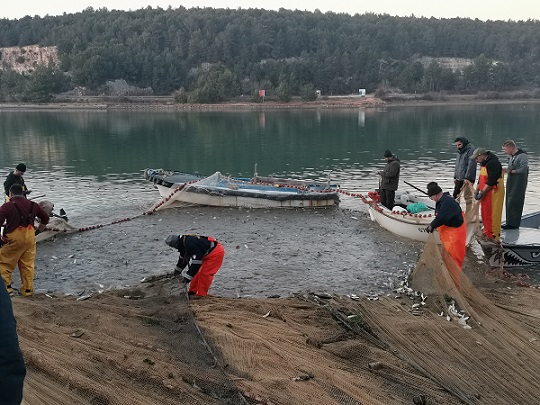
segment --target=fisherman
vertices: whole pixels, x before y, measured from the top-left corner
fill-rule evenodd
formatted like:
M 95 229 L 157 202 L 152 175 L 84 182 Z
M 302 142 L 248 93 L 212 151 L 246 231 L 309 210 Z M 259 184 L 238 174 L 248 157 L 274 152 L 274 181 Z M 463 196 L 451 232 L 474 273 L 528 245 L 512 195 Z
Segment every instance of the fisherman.
M 14 184 L 18 184 L 22 186 L 23 190 L 23 194 L 26 195 L 32 193 L 27 188 L 24 181 L 23 175 L 26 171 L 26 165 L 23 163 L 19 163 L 12 172 L 9 173 L 4 183 L 5 195 L 6 202 L 9 200 L 9 195 L 10 187 Z
M 457 153 L 454 174 L 454 185 L 453 198 L 457 199 L 462 192 L 466 206 L 466 211 L 469 212 L 472 207 L 473 201 L 473 186 L 476 176 L 476 162 L 470 158 L 473 153 L 475 148 L 466 137 L 458 137 L 453 141 L 457 148 Z
M 12 303 L 10 298 L 5 288 L 0 288 L 0 404 L 11 405 L 17 405 L 21 404 L 23 397 L 23 390 L 24 380 L 26 373 L 26 368 L 20 348 L 16 328 L 16 321 L 13 314 Z
M 430 199 L 436 202 L 435 214 L 435 218 L 426 229 L 427 233 L 432 233 L 437 228 L 441 241 L 445 249 L 455 261 L 461 270 L 463 264 L 466 250 L 466 225 L 463 212 L 457 201 L 447 192 L 443 192 L 440 186 L 435 182 L 430 182 L 427 186 L 427 193 Z
M 508 162 L 508 166 L 502 170 L 507 174 L 506 193 L 506 224 L 501 227 L 504 229 L 516 229 L 520 227 L 525 198 L 529 170 L 527 153 L 523 150 L 517 147 L 513 140 L 507 140 L 502 144 L 505 154 L 509 155 Z
M 381 176 L 381 181 L 379 191 L 381 204 L 391 210 L 393 209 L 395 197 L 395 193 L 398 188 L 400 171 L 400 160 L 395 156 L 394 156 L 390 150 L 386 150 L 383 156 L 387 163 L 383 171 L 379 172 Z
M 174 235 L 167 236 L 165 243 L 179 251 L 179 259 L 173 274 L 181 276 L 181 282 L 185 285 L 189 284 L 188 294 L 198 296 L 206 296 L 216 273 L 221 267 L 225 253 L 223 247 L 218 241 L 211 237 L 192 234 L 184 235 Z
M 477 148 L 473 153 L 471 158 L 481 165 L 479 178 L 475 194 L 475 200 L 480 201 L 481 211 L 481 216 L 483 224 L 483 233 L 486 238 L 497 241 L 500 239 L 502 215 L 502 211 L 505 191 L 502 166 L 496 155 L 484 148 Z
M 10 200 L 0 207 L 0 224 L 5 223 L 1 239 L 4 244 L 0 249 L 0 273 L 9 294 L 13 296 L 12 281 L 12 276 L 15 266 L 19 267 L 22 283 L 20 294 L 24 296 L 29 296 L 33 295 L 34 265 L 36 250 L 35 230 L 34 223 L 36 217 L 40 219 L 39 231 L 43 231 L 49 220 L 49 215 L 36 203 L 24 197 L 23 187 L 19 184 L 13 184 L 10 189 L 9 196 Z

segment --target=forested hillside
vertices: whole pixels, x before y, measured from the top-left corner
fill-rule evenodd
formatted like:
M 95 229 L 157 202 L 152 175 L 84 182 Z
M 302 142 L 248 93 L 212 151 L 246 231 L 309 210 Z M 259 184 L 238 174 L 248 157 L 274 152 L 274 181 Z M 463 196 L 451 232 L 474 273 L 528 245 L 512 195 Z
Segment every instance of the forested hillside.
M 152 89 L 155 95 L 176 93 L 178 101 L 215 102 L 242 95 L 256 98 L 259 88 L 285 101 L 295 94 L 309 100 L 318 88 L 323 94 L 351 94 L 365 87 L 369 93 L 380 88 L 397 88 L 405 92 L 456 92 L 501 91 L 539 88 L 540 82 L 540 21 L 513 22 L 403 17 L 369 14 L 359 15 L 281 10 L 277 11 L 214 9 L 153 9 L 148 8 L 130 12 L 88 9 L 81 13 L 52 17 L 26 17 L 19 20 L 0 20 L 0 47 L 36 45 L 58 47 L 60 66 L 38 66 L 34 72 L 21 74 L 9 69 L 0 71 L 0 97 L 4 100 L 49 101 L 52 95 L 78 86 L 100 93 L 107 81 L 122 79 L 132 86 Z M 472 62 L 461 69 L 453 68 L 436 58 L 468 58 Z

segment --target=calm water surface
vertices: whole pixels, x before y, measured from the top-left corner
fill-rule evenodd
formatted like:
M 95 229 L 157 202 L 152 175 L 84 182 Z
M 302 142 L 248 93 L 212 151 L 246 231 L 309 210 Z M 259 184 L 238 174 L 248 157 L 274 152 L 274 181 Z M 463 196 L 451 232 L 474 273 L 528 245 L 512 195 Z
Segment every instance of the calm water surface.
M 510 137 L 529 153 L 531 172 L 526 204 L 527 212 L 539 209 L 540 104 L 447 107 L 424 107 L 357 110 L 240 112 L 181 112 L 173 113 L 88 111 L 56 112 L 0 111 L 0 160 L 6 174 L 19 162 L 27 162 L 26 181 L 36 194 L 45 194 L 77 216 L 92 216 L 102 203 L 123 210 L 126 204 L 145 205 L 155 201 L 156 194 L 142 178 L 142 170 L 148 167 L 171 169 L 210 175 L 216 171 L 235 176 L 251 176 L 257 163 L 259 175 L 274 175 L 304 178 L 325 178 L 329 174 L 347 190 L 366 191 L 378 186 L 378 177 L 374 173 L 384 165 L 382 157 L 384 149 L 391 149 L 402 161 L 402 179 L 423 188 L 428 181 L 435 180 L 447 189 L 451 188 L 455 150 L 452 141 L 457 136 L 467 136 L 475 146 L 484 146 L 496 152 L 505 161 L 500 145 Z
M 290 176 L 296 178 L 326 179 L 328 175 L 344 189 L 357 192 L 366 192 L 378 186 L 378 177 L 375 173 L 385 164 L 382 155 L 385 149 L 391 149 L 402 161 L 402 179 L 423 188 L 427 182 L 435 180 L 446 190 L 451 190 L 455 149 L 452 143 L 456 136 L 467 136 L 475 146 L 483 146 L 496 152 L 503 162 L 507 161 L 500 147 L 505 139 L 513 139 L 529 153 L 530 173 L 525 212 L 540 210 L 540 104 L 508 105 L 417 107 L 378 109 L 356 109 L 317 111 L 161 112 L 87 111 L 0 111 L 0 160 L 5 176 L 18 162 L 25 162 L 29 168 L 24 178 L 34 195 L 44 195 L 55 203 L 57 208 L 63 207 L 78 226 L 98 224 L 140 213 L 157 201 L 158 193 L 142 178 L 142 170 L 148 167 L 170 169 L 202 174 L 211 174 L 217 171 L 234 176 L 252 176 L 256 164 L 260 175 Z M 343 197 L 341 207 L 353 210 L 366 211 L 358 199 Z

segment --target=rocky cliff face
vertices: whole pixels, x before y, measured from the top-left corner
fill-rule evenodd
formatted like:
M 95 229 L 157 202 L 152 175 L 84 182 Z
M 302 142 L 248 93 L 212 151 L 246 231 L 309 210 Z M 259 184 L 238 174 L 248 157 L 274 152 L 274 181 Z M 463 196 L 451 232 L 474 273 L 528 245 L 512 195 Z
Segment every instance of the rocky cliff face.
M 58 51 L 56 46 L 48 47 L 44 47 L 36 45 L 30 45 L 32 46 L 16 47 L 12 47 L 0 48 L 0 69 L 4 70 L 11 69 L 19 73 L 31 73 L 39 66 L 47 66 L 51 64 L 55 67 L 59 65 Z

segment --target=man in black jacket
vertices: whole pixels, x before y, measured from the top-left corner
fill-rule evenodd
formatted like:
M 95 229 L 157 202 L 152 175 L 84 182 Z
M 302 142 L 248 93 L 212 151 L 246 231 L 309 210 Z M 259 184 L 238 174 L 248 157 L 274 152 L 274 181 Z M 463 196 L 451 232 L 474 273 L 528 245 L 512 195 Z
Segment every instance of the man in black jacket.
M 165 239 L 166 244 L 178 250 L 179 254 L 179 258 L 174 271 L 175 274 L 181 276 L 181 282 L 186 285 L 189 284 L 188 295 L 206 296 L 216 273 L 221 267 L 225 253 L 223 247 L 218 241 L 211 237 L 192 234 L 190 235 L 171 235 Z
M 27 169 L 25 163 L 19 163 L 12 172 L 9 173 L 4 183 L 5 197 L 6 201 L 10 200 L 9 199 L 9 192 L 12 185 L 17 184 L 21 185 L 23 189 L 23 194 L 26 195 L 31 193 L 27 188 L 25 184 L 23 176 Z
M 454 198 L 452 198 L 448 192 L 443 192 L 440 186 L 435 182 L 430 182 L 427 186 L 427 193 L 430 198 L 436 202 L 435 217 L 431 223 L 425 230 L 430 233 L 437 229 L 442 243 L 445 249 L 452 257 L 460 268 L 462 268 L 466 250 L 466 225 L 464 219 L 464 215 L 460 206 Z
M 387 162 L 383 171 L 379 172 L 381 176 L 381 181 L 379 191 L 381 202 L 382 205 L 391 210 L 394 207 L 395 193 L 398 188 L 400 169 L 400 160 L 396 156 L 395 157 L 389 149 L 384 152 L 384 158 Z
M 453 141 L 457 148 L 457 153 L 454 174 L 454 185 L 453 198 L 457 199 L 461 192 L 462 193 L 466 204 L 466 210 L 468 211 L 472 208 L 473 198 L 473 184 L 475 184 L 477 163 L 474 160 L 470 159 L 475 149 L 466 137 L 458 137 Z

